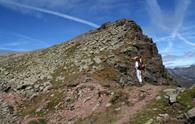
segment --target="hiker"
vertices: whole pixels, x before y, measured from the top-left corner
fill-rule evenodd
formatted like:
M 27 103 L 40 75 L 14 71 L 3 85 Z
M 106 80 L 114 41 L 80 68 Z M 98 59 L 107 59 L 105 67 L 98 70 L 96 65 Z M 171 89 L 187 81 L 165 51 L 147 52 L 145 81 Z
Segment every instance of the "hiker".
M 142 70 L 146 69 L 145 68 L 145 65 L 144 65 L 141 57 L 137 56 L 132 59 L 135 60 L 135 63 L 136 75 L 140 85 L 143 85 L 142 74 Z

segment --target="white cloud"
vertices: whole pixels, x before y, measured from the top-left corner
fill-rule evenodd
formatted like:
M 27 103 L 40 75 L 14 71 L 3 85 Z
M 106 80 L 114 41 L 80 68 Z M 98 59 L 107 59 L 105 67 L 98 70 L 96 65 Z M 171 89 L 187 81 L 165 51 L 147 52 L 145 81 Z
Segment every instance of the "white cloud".
M 25 51 L 29 51 L 29 49 L 24 49 L 16 48 L 4 47 L 0 46 L 0 50 L 12 51 L 16 51 L 20 52 Z
M 167 19 L 165 12 L 164 14 L 160 7 L 157 0 L 146 0 L 147 2 L 148 8 L 148 12 L 150 15 L 152 21 L 159 27 L 170 34 L 173 37 L 171 38 L 175 38 L 177 37 L 181 40 L 190 45 L 194 46 L 194 43 L 193 43 L 188 40 L 183 36 L 180 35 L 179 32 L 181 29 L 183 25 L 185 16 L 187 9 L 189 6 L 191 2 L 191 0 L 187 0 L 179 2 L 177 2 L 177 6 L 176 7 L 173 15 L 169 15 L 169 16 Z M 163 50 L 168 52 L 169 49 L 170 51 L 170 46 L 173 46 L 171 40 L 169 40 L 169 42 L 168 47 Z M 165 36 L 163 40 L 162 38 L 157 39 L 157 42 L 169 39 L 169 36 Z M 167 23 L 168 22 L 170 23 Z
M 178 33 L 177 35 L 179 39 L 180 39 L 186 43 L 187 44 L 193 46 L 195 46 L 195 43 L 192 42 L 187 39 L 180 34 Z
M 174 37 L 175 37 L 178 31 L 179 31 L 183 24 L 184 19 L 186 12 L 187 9 L 190 4 L 190 1 L 192 0 L 187 0 L 179 2 L 176 3 L 176 7 L 174 13 L 168 14 L 160 8 L 160 5 L 159 5 L 157 0 L 146 0 L 148 13 L 149 13 L 150 17 L 154 24 L 161 28 L 163 30 L 169 33 Z
M 30 49 L 20 49 L 21 46 L 29 46 L 31 43 L 32 48 L 34 46 L 39 46 L 40 48 L 40 46 L 44 47 L 42 46 L 47 47 L 51 45 L 47 42 L 37 39 L 27 36 L 23 34 L 13 33 L 6 33 L 7 36 L 11 36 L 16 40 L 9 41 L 2 43 L 1 44 L 0 49 L 3 49 L 17 51 L 27 51 Z
M 8 2 L 13 2 L 27 5 L 34 6 L 42 8 L 52 9 L 59 10 L 67 8 L 73 8 L 74 4 L 79 2 L 81 0 L 6 0 Z M 0 0 L 4 2 L 5 0 Z
M 188 7 L 190 6 L 191 0 L 177 1 L 176 2 L 176 7 L 173 13 L 166 14 L 160 7 L 157 0 L 146 0 L 148 6 L 147 7 L 148 12 L 153 23 L 154 24 L 159 28 L 160 28 L 159 32 L 165 32 L 169 34 L 170 35 L 158 38 L 157 38 L 156 42 L 167 42 L 167 44 L 168 44 L 166 48 L 162 50 L 160 50 L 163 55 L 163 60 L 165 65 L 170 67 L 177 66 L 183 66 L 195 63 L 195 57 L 194 58 L 191 56 L 185 55 L 188 53 L 186 53 L 182 56 L 176 56 L 172 55 L 171 50 L 174 49 L 173 47 L 175 43 L 182 42 L 182 41 L 191 46 L 195 46 L 195 43 L 192 42 L 187 39 L 187 35 L 181 35 L 183 34 L 193 34 L 189 30 L 193 29 L 195 27 L 191 27 L 183 28 L 185 16 L 187 12 Z M 184 31 L 185 31 L 185 32 L 182 32 L 182 34 L 179 32 Z M 188 31 L 187 33 L 186 32 L 186 30 Z M 175 39 L 178 38 L 179 40 Z M 195 54 L 193 54 L 194 56 L 195 56 Z M 178 42 L 173 42 L 176 41 Z
M 172 39 L 172 36 L 166 36 L 158 38 L 154 41 L 157 42 L 167 41 L 168 38 L 168 41 L 171 37 Z
M 1 46 L 7 47 L 11 47 L 18 46 L 23 44 L 27 44 L 28 42 L 23 41 L 21 42 L 14 42 L 2 44 Z
M 195 64 L 195 56 L 194 58 L 195 54 L 195 51 L 190 51 L 192 52 L 188 52 L 180 56 L 173 55 L 169 54 L 163 56 L 163 63 L 164 63 L 166 67 L 170 68 L 179 67 L 189 66 L 193 64 Z
M 195 25 L 193 24 L 189 25 L 191 26 L 186 26 L 182 27 L 182 31 L 186 31 L 193 30 L 195 29 Z
M 167 40 L 168 44 L 167 46 L 163 51 L 162 49 L 161 54 L 165 54 L 170 53 L 173 46 L 173 41 L 170 39 Z
M 14 6 L 20 7 L 26 9 L 37 11 L 42 13 L 46 13 L 52 15 L 60 17 L 74 21 L 84 24 L 88 25 L 92 27 L 95 27 L 96 28 L 100 26 L 96 24 L 82 19 L 80 18 L 69 15 L 54 11 L 42 8 L 36 7 L 29 5 L 21 4 L 17 2 L 9 1 L 1 0 L 0 3 L 3 4 Z
M 46 45 L 46 47 L 50 45 L 48 42 L 41 40 L 33 38 L 23 34 L 14 33 L 10 33 L 10 34 L 20 38 L 24 39 L 28 41 L 28 40 L 31 41 L 35 41 L 33 42 L 44 44 L 45 47 Z

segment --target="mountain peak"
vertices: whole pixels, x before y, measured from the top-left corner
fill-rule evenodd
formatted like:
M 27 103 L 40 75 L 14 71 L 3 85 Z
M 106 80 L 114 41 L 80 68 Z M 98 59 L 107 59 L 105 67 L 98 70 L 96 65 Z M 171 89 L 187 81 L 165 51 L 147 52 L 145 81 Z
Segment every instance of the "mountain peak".
M 162 60 L 156 46 L 151 39 L 144 35 L 140 27 L 133 21 L 126 19 L 122 19 L 117 21 L 103 24 L 100 28 L 81 35 L 71 40 L 58 45 L 53 46 L 46 49 L 18 55 L 18 54 L 6 56 L 0 59 L 0 92 L 10 93 L 8 92 L 21 93 L 25 100 L 22 107 L 18 108 L 21 113 L 29 113 L 30 117 L 32 113 L 41 114 L 44 108 L 44 114 L 49 120 L 48 121 L 52 123 L 49 115 L 53 112 L 52 110 L 58 111 L 62 103 L 63 112 L 68 114 L 71 116 L 66 116 L 60 120 L 65 123 L 76 115 L 75 122 L 79 118 L 87 117 L 92 112 L 93 108 L 88 112 L 84 114 L 78 114 L 76 108 L 69 106 L 69 104 L 77 105 L 77 103 L 84 102 L 84 107 L 88 108 L 88 97 L 95 96 L 98 98 L 103 94 L 105 100 L 103 104 L 108 104 L 110 98 L 112 102 L 112 97 L 111 92 L 116 92 L 116 98 L 121 97 L 121 101 L 126 102 L 126 95 L 115 89 L 121 89 L 122 86 L 130 87 L 138 82 L 135 71 L 135 62 L 131 58 L 138 55 L 142 57 L 146 68 L 143 72 L 143 79 L 145 83 L 156 84 L 168 84 L 170 79 L 162 63 Z M 30 109 L 28 106 L 33 101 L 47 101 L 47 96 L 49 101 L 46 107 L 50 106 L 48 110 L 38 103 L 40 102 L 33 102 L 35 108 Z M 56 99 L 51 96 L 56 96 L 60 97 Z M 117 102 L 114 97 L 113 103 Z M 75 115 L 70 115 L 72 111 Z M 18 118 L 19 119 L 24 118 L 27 116 Z M 91 106 L 95 108 L 95 104 Z
M 143 57 L 144 62 L 146 65 L 145 77 L 145 81 L 152 83 L 160 83 L 158 84 L 166 83 L 166 71 L 162 63 L 161 57 L 157 49 L 156 44 L 154 44 L 151 38 L 149 38 L 143 34 L 141 28 L 133 21 L 126 19 L 122 19 L 114 22 L 106 23 L 99 28 L 95 30 L 81 35 L 67 42 L 47 48 L 42 50 L 36 51 L 24 55 L 5 57 L 8 59 L 1 59 L 0 64 L 3 71 L 1 75 L 1 82 L 4 82 L 8 84 L 15 84 L 16 88 L 18 84 L 26 84 L 22 82 L 32 85 L 35 83 L 50 82 L 49 84 L 53 84 L 56 82 L 64 84 L 67 84 L 67 82 L 72 83 L 73 80 L 84 72 L 88 72 L 93 75 L 97 72 L 104 70 L 110 69 L 117 73 L 116 79 L 116 83 L 119 83 L 124 77 L 126 81 L 121 81 L 124 83 L 130 82 L 132 83 L 136 82 L 136 77 L 134 73 L 134 63 L 131 58 L 138 55 Z
M 134 31 L 142 33 L 142 31 L 140 27 L 141 26 L 139 26 L 132 20 L 131 20 L 124 18 L 125 19 L 120 19 L 116 21 L 112 22 L 109 22 L 102 24 L 100 28 L 98 28 L 98 30 L 105 29 L 112 29 L 120 26 L 124 26 L 125 30 L 134 30 Z

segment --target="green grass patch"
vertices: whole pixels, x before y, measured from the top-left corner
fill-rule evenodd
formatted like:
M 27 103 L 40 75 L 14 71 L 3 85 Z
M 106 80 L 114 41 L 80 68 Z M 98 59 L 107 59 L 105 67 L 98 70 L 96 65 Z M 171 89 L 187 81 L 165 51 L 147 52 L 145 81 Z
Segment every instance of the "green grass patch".
M 117 119 L 117 114 L 119 114 L 115 111 L 111 109 L 110 109 L 105 112 L 101 113 L 97 113 L 92 115 L 88 117 L 83 119 L 79 119 L 75 124 L 110 124 L 114 123 Z
M 80 74 L 77 67 L 73 67 L 65 69 L 64 68 L 65 65 L 62 66 L 56 69 L 52 75 L 53 78 L 51 82 L 55 88 L 55 86 L 60 86 L 65 84 L 68 85 L 77 85 L 74 83 L 78 83 L 74 81 L 79 77 Z M 58 80 L 58 77 L 64 77 L 64 80 Z
M 58 91 L 55 95 L 54 93 L 54 96 L 48 104 L 47 107 L 48 110 L 50 111 L 54 110 L 56 105 L 61 101 L 63 100 L 63 93 L 59 92 Z
M 102 70 L 100 70 L 94 73 L 94 77 L 98 80 L 99 80 L 101 85 L 104 87 L 109 87 L 115 85 L 117 85 L 112 82 L 117 82 L 119 77 L 119 72 L 113 68 L 112 67 L 108 67 Z
M 165 122 L 160 121 L 156 120 L 156 117 L 160 114 L 165 114 L 165 113 L 169 114 L 169 116 L 174 118 L 175 117 L 176 117 L 182 113 L 179 112 L 184 111 L 185 108 L 182 106 L 178 104 L 172 105 L 174 106 L 169 105 L 168 100 L 164 98 L 164 93 L 162 92 L 158 95 L 162 98 L 158 100 L 155 99 L 144 108 L 144 109 L 140 111 L 136 114 L 134 116 L 128 123 L 129 124 L 142 124 L 147 122 L 148 120 L 153 119 L 153 120 L 152 124 L 164 124 Z
M 40 119 L 36 120 L 32 120 L 29 122 L 27 123 L 30 124 L 47 124 L 47 121 L 44 119 Z
M 116 90 L 114 93 L 114 94 L 111 99 L 110 102 L 111 104 L 112 102 L 112 105 L 116 106 L 116 107 L 121 105 L 123 103 L 127 104 L 125 105 L 130 105 L 130 103 L 129 103 L 127 94 L 125 93 L 121 90 Z
M 63 100 L 64 94 L 63 92 L 58 91 L 55 91 L 45 94 L 40 95 L 36 97 L 32 100 L 30 101 L 26 101 L 26 103 L 21 107 L 21 111 L 18 114 L 21 116 L 26 117 L 24 116 L 29 115 L 31 117 L 37 116 L 42 117 L 48 113 L 55 110 L 55 106 L 61 101 Z M 43 107 L 40 111 L 36 112 L 36 111 L 40 106 L 44 106 Z M 50 95 L 53 94 L 53 96 Z
M 194 107 L 195 107 L 195 103 L 193 103 L 193 99 L 195 99 L 195 88 L 193 88 L 188 90 L 187 90 L 182 93 L 177 97 L 177 101 L 182 105 L 186 107 L 188 109 Z

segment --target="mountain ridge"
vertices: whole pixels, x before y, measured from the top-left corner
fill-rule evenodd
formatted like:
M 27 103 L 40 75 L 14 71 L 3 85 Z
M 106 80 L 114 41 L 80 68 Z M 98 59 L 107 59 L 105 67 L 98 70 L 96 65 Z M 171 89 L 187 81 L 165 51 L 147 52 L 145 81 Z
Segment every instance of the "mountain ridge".
M 171 69 L 168 69 L 169 73 L 172 74 L 173 78 L 175 78 L 176 81 L 177 79 L 178 85 L 185 87 L 190 87 L 195 84 L 195 73 L 194 75 L 195 69 L 195 65 L 192 65 L 188 67 L 179 67 Z
M 145 64 L 146 64 L 146 69 L 143 73 L 143 78 L 145 83 L 149 83 L 144 90 L 148 90 L 149 96 L 150 98 L 150 92 L 153 93 L 158 85 L 166 85 L 172 83 L 171 77 L 167 72 L 162 62 L 161 56 L 158 52 L 156 45 L 148 36 L 144 35 L 141 28 L 133 21 L 126 19 L 122 19 L 115 22 L 106 23 L 97 29 L 83 34 L 69 41 L 41 50 L 25 53 L 7 55 L 0 59 L 0 90 L 5 96 L 8 94 L 17 94 L 14 98 L 14 105 L 11 105 L 13 109 L 13 113 L 19 113 L 19 117 L 12 114 L 9 114 L 5 117 L 0 118 L 4 122 L 11 121 L 9 123 L 17 121 L 20 123 L 34 117 L 44 117 L 49 123 L 53 123 L 52 121 L 67 123 L 75 123 L 81 118 L 87 118 L 93 111 L 98 112 L 102 112 L 107 111 L 106 107 L 112 106 L 117 108 L 117 106 L 128 106 L 130 102 L 135 103 L 134 102 L 130 93 L 126 91 L 130 90 L 132 85 L 136 85 L 137 80 L 135 72 L 134 61 L 130 59 L 137 55 L 142 56 Z M 139 94 L 143 94 L 141 90 L 136 91 L 137 96 L 136 101 L 140 98 Z M 91 108 L 91 109 L 86 112 L 78 108 Z M 59 114 L 60 112 L 64 113 L 64 116 L 60 118 Z M 50 117 L 56 115 L 58 121 Z M 8 119 L 6 117 L 13 118 L 13 120 Z M 77 113 L 78 110 L 82 113 Z M 89 105 L 91 101 L 93 104 Z M 139 103 L 144 105 L 146 103 Z M 111 112 L 114 110 L 108 110 Z M 17 103 L 16 101 L 21 101 Z
M 35 57 L 32 64 L 42 64 L 44 65 L 40 67 L 42 68 L 45 66 L 46 69 L 48 69 L 46 73 L 51 70 L 54 71 L 52 67 L 56 67 L 57 65 L 62 66 L 64 66 L 60 63 L 65 63 L 64 61 L 65 57 L 70 57 L 69 54 L 71 55 L 73 52 L 78 53 L 74 55 L 76 61 L 77 57 L 79 62 L 80 63 L 78 63 L 73 60 L 75 65 L 80 65 L 79 70 L 86 69 L 88 65 L 87 64 L 92 64 L 92 62 L 89 58 L 85 60 L 86 62 L 81 62 L 79 59 L 83 59 L 82 61 L 86 58 L 79 58 L 78 54 L 79 54 L 80 51 L 82 53 L 87 55 L 85 56 L 90 56 L 99 54 L 102 50 L 103 52 L 107 51 L 109 52 L 113 49 L 116 49 L 123 45 L 125 44 L 123 43 L 133 40 L 130 45 L 134 46 L 128 49 L 133 49 L 135 50 L 140 48 L 138 47 L 147 47 L 151 49 L 146 55 L 144 50 L 137 50 L 137 53 L 135 51 L 131 52 L 133 50 L 128 50 L 124 51 L 126 55 L 125 57 L 131 56 L 132 57 L 134 55 L 127 55 L 129 54 L 145 54 L 148 58 L 152 55 L 149 52 L 153 52 L 152 54 L 157 54 L 159 55 L 155 55 L 159 62 L 159 67 L 162 68 L 157 71 L 161 70 L 161 71 L 165 70 L 162 64 L 161 56 L 156 52 L 158 52 L 155 43 L 153 46 L 151 39 L 146 40 L 147 39 L 147 37 L 142 34 L 142 31 L 140 27 L 136 25 L 133 21 L 129 21 L 125 19 L 122 20 L 114 23 L 108 23 L 104 24 L 99 28 L 96 30 L 86 33 L 75 38 L 67 42 L 51 47 L 47 49 L 41 50 L 41 52 L 38 51 L 32 52 L 34 54 L 29 54 L 29 56 L 24 56 L 24 58 L 20 58 L 26 60 L 31 59 L 30 57 L 36 56 Z M 125 31 L 122 32 L 120 28 L 121 32 L 118 35 L 119 35 L 117 40 L 114 36 L 113 39 L 109 38 L 105 40 L 100 37 L 99 38 L 98 40 L 104 40 L 104 42 L 98 41 L 97 43 L 96 38 L 97 36 L 90 35 L 101 31 L 108 32 L 108 30 L 110 30 L 111 36 L 118 34 L 117 33 L 116 30 L 112 30 L 113 26 L 117 27 L 122 27 Z M 88 40 L 93 40 L 95 41 L 91 43 L 89 42 L 84 42 Z M 124 42 L 120 42 L 121 39 L 121 41 L 126 38 L 125 37 L 129 38 Z M 145 40 L 148 42 L 139 42 L 142 40 Z M 38 70 L 43 73 L 43 70 L 36 69 Z M 84 47 L 80 45 L 88 46 L 89 47 Z M 31 64 L 30 60 L 28 65 L 30 65 Z M 74 50 L 79 49 L 78 52 Z M 55 63 L 53 59 L 57 60 Z M 38 57 L 42 55 L 42 58 Z M 150 59 L 146 62 L 151 61 Z M 132 26 L 131 28 L 130 30 L 130 25 Z M 103 35 L 99 33 L 98 35 Z M 89 63 L 86 61 L 91 61 Z M 87 63 L 85 64 L 83 65 L 82 63 Z M 94 58 L 97 59 L 101 59 L 99 58 Z M 133 63 L 130 65 L 133 66 Z M 125 29 L 123 26 L 125 25 Z M 135 34 L 131 34 L 131 32 L 133 33 Z M 88 38 L 88 34 L 90 34 L 89 36 Z M 139 38 L 143 38 L 140 40 Z M 96 44 L 99 46 L 95 46 Z M 81 47 L 81 49 L 79 48 L 77 47 Z M 145 49 L 147 48 L 143 48 L 141 49 Z M 111 49 L 110 51 L 107 49 Z M 6 64 L 7 62 L 4 64 L 7 66 Z M 46 63 L 45 65 L 42 63 Z M 21 64 L 22 66 L 25 64 Z M 47 66 L 46 68 L 46 64 L 48 64 Z M 50 60 L 47 62 L 45 61 Z M 111 29 L 108 28 L 111 27 Z M 108 45 L 105 44 L 108 43 Z M 109 33 L 108 36 L 110 35 Z M 143 45 L 146 44 L 145 46 Z M 65 52 L 64 54 L 62 53 Z M 15 60 L 18 61 L 20 60 Z M 70 70 L 72 69 L 67 69 Z M 155 80 L 157 79 L 152 79 Z
M 0 49 L 0 56 L 13 53 L 16 51 L 7 50 L 4 50 Z

